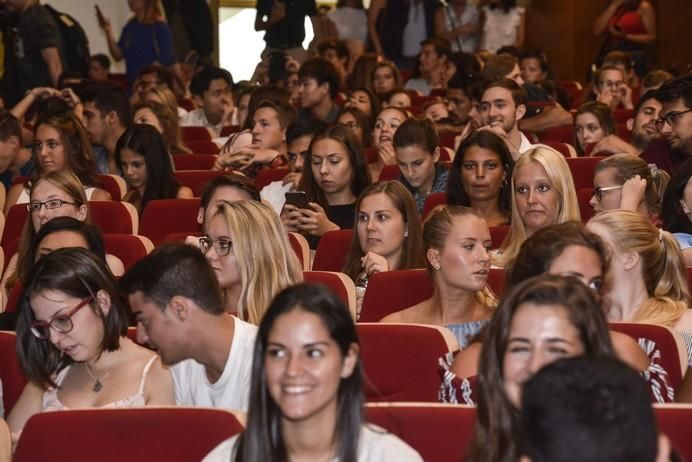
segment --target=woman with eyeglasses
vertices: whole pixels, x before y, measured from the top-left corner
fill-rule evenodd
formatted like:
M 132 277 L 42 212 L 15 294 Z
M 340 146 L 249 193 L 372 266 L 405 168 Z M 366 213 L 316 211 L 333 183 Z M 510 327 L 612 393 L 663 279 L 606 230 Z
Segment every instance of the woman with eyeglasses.
M 341 124 L 352 131 L 363 147 L 370 147 L 372 144 L 372 122 L 370 117 L 366 115 L 363 111 L 355 107 L 344 107 L 337 118 L 337 123 Z
M 103 261 L 87 250 L 79 248 L 67 248 L 53 251 L 39 260 L 27 277 L 18 312 L 17 333 L 17 353 L 19 365 L 29 382 L 8 417 L 8 424 L 16 437 L 29 418 L 38 412 L 82 408 L 111 408 L 153 405 L 171 405 L 175 403 L 170 373 L 164 369 L 155 353 L 132 342 L 127 336 L 129 313 L 118 294 L 113 277 Z
M 220 204 L 214 213 L 204 224 L 205 236 L 199 240 L 200 247 L 215 272 L 224 295 L 224 301 L 227 312 L 237 315 L 240 319 L 258 325 L 272 298 L 281 290 L 302 281 L 302 269 L 296 255 L 289 242 L 288 236 L 277 214 L 268 206 L 260 202 L 252 201 L 240 201 Z
M 85 129 L 81 123 L 72 112 L 53 114 L 47 114 L 37 121 L 34 130 L 34 141 L 33 150 L 35 159 L 28 183 L 14 185 L 9 192 L 5 207 L 6 215 L 12 205 L 26 203 L 30 201 L 29 192 L 32 183 L 43 175 L 54 171 L 65 170 L 74 174 L 83 185 L 87 200 L 110 200 L 112 196 L 106 191 L 99 188 L 99 184 L 96 178 L 96 166 L 90 142 Z
M 659 169 L 653 164 L 648 164 L 643 159 L 627 154 L 616 154 L 602 160 L 595 166 L 594 181 L 594 193 L 589 202 L 595 214 L 608 210 L 623 209 L 634 211 L 649 219 L 658 224 L 658 215 L 661 209 L 661 198 L 669 180 L 669 175 L 664 171 Z

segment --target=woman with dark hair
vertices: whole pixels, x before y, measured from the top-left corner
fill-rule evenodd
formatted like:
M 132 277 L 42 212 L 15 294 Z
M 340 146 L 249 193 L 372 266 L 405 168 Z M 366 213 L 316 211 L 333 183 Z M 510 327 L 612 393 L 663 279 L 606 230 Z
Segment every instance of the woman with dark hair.
M 447 186 L 449 171 L 443 166 L 438 164 L 440 153 L 437 131 L 432 120 L 425 117 L 419 117 L 406 120 L 396 131 L 393 138 L 396 160 L 399 166 L 401 174 L 399 180 L 413 195 L 419 213 L 422 214 L 426 199 L 432 193 L 443 192 Z
M 484 218 L 489 226 L 509 225 L 511 218 L 511 191 L 510 180 L 513 170 L 514 162 L 510 152 L 503 140 L 497 135 L 489 131 L 484 130 L 475 132 L 464 140 L 459 146 L 450 171 L 446 190 L 448 205 L 460 205 L 472 208 Z
M 407 120 L 409 116 L 407 112 L 403 109 L 395 107 L 388 107 L 383 109 L 377 114 L 373 131 L 373 145 L 377 150 L 377 158 L 375 162 L 369 164 L 370 175 L 373 180 L 379 179 L 380 174 L 386 165 L 396 165 L 396 155 L 393 143 L 394 136 L 399 127 Z
M 8 418 L 8 422 L 13 432 L 18 433 L 33 414 L 48 410 L 63 410 L 71 408 L 125 407 L 174 404 L 173 389 L 169 372 L 162 367 L 157 355 L 129 340 L 127 336 L 129 313 L 118 294 L 113 277 L 103 260 L 87 250 L 79 248 L 58 249 L 39 259 L 27 278 L 18 311 L 17 334 L 17 354 L 20 367 L 29 381 Z
M 633 62 L 637 74 L 642 77 L 645 72 L 645 46 L 654 43 L 657 35 L 656 28 L 656 14 L 652 2 L 648 0 L 611 0 L 610 4 L 596 20 L 594 24 L 594 34 L 599 35 L 605 31 L 607 34 L 606 40 L 597 57 L 596 64 L 601 66 L 603 58 L 610 52 L 617 51 L 625 52 Z
M 356 206 L 356 218 L 355 231 L 352 235 L 351 245 L 346 257 L 343 271 L 356 283 L 357 297 L 357 314 L 359 315 L 368 280 L 375 273 L 393 270 L 419 268 L 423 267 L 423 254 L 421 246 L 421 225 L 413 198 L 403 185 L 396 180 L 372 184 L 367 187 L 359 197 Z
M 292 204 L 285 204 L 282 214 L 283 223 L 289 231 L 306 234 L 311 248 L 316 248 L 321 236 L 328 231 L 353 228 L 356 209 L 356 200 L 371 181 L 361 145 L 349 129 L 340 125 L 329 127 L 324 133 L 313 138 L 304 161 L 305 168 L 297 190 L 305 192 L 309 208 L 300 208 Z
M 128 128 L 118 140 L 115 150 L 115 162 L 121 168 L 129 189 L 123 200 L 132 203 L 141 214 L 150 200 L 177 198 L 193 198 L 193 193 L 190 188 L 179 185 L 173 174 L 171 159 L 162 136 L 153 126 L 145 124 L 136 124 Z
M 386 316 L 380 322 L 431 324 L 444 326 L 454 333 L 460 348 L 465 348 L 469 342 L 487 323 L 497 305 L 497 300 L 487 285 L 487 281 L 490 267 L 490 233 L 486 224 L 482 217 L 472 209 L 459 206 L 448 206 L 433 213 L 425 222 L 423 232 L 423 242 L 427 266 L 433 282 L 433 296 L 413 306 Z
M 580 106 L 575 115 L 574 122 L 575 141 L 574 145 L 579 156 L 590 154 L 590 150 L 600 141 L 607 136 L 617 134 L 616 125 L 611 109 L 604 103 L 597 101 L 590 101 Z
M 34 138 L 33 153 L 35 161 L 27 183 L 14 185 L 9 192 L 5 207 L 6 213 L 12 205 L 25 203 L 29 202 L 29 190 L 31 183 L 37 180 L 43 174 L 54 171 L 65 170 L 72 172 L 84 186 L 87 200 L 111 200 L 110 194 L 104 190 L 98 188 L 99 183 L 96 178 L 97 172 L 90 141 L 82 124 L 72 112 L 64 112 L 55 114 L 48 114 L 38 120 L 34 129 Z
M 344 106 L 348 108 L 355 108 L 360 109 L 371 121 L 380 112 L 380 103 L 376 96 L 368 89 L 361 87 L 353 90 L 349 96 L 348 100 Z
M 360 349 L 356 329 L 350 314 L 340 299 L 326 289 L 315 285 L 302 284 L 285 289 L 277 295 L 260 323 L 254 348 L 249 407 L 246 430 L 222 443 L 205 458 L 203 462 L 260 460 L 267 462 L 294 460 L 326 460 L 371 462 L 389 460 L 405 462 L 422 461 L 417 452 L 396 437 L 364 422 L 362 368 L 359 356 Z
M 681 248 L 687 266 L 692 266 L 692 182 L 689 181 L 692 176 L 692 159 L 688 159 L 677 168 L 670 181 L 663 196 L 662 209 L 660 217 L 663 223 L 663 229 L 673 234 Z
M 528 279 L 512 289 L 505 297 L 488 325 L 479 360 L 478 383 L 478 402 L 475 432 L 468 459 L 473 462 L 494 462 L 519 460 L 520 451 L 517 447 L 522 384 L 543 366 L 563 357 L 585 356 L 590 357 L 614 357 L 614 352 L 609 335 L 605 316 L 594 293 L 574 278 L 546 275 Z
M 363 147 L 370 147 L 372 144 L 372 119 L 359 109 L 355 107 L 344 107 L 337 118 L 337 123 L 349 128 L 357 138 Z

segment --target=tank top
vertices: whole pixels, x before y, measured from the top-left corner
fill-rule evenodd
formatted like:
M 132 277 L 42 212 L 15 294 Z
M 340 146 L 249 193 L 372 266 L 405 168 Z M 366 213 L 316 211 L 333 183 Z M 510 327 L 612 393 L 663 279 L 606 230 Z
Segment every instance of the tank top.
M 143 369 L 137 393 L 122 399 L 100 406 L 100 408 L 117 408 L 138 407 L 146 405 L 144 394 L 144 386 L 149 370 L 156 359 L 158 355 L 153 355 L 146 364 Z M 58 386 L 57 388 L 51 387 L 43 394 L 42 411 L 57 411 L 69 409 L 61 402 L 58 396 L 59 388 L 71 366 L 66 366 L 57 376 L 55 381 Z

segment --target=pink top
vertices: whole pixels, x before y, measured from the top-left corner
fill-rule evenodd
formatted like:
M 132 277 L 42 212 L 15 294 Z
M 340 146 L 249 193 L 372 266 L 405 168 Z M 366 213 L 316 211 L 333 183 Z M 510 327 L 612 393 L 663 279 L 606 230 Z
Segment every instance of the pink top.
M 154 354 L 146 364 L 143 370 L 142 375 L 137 393 L 123 399 L 100 406 L 102 408 L 121 408 L 145 406 L 144 389 L 145 381 L 151 366 L 158 356 Z M 50 388 L 44 393 L 42 407 L 44 411 L 57 411 L 69 409 L 61 402 L 58 396 L 59 386 L 60 386 L 70 366 L 66 366 L 58 375 L 55 381 L 58 386 L 58 388 Z

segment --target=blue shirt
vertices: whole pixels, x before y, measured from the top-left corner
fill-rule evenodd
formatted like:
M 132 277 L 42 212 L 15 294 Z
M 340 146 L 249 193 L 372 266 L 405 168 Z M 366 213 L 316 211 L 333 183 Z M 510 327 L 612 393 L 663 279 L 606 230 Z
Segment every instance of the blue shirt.
M 125 60 L 128 83 L 131 87 L 141 69 L 153 63 L 157 62 L 164 66 L 170 66 L 174 64 L 171 30 L 167 23 L 161 21 L 145 24 L 134 18 L 127 22 L 122 31 L 118 44 Z

